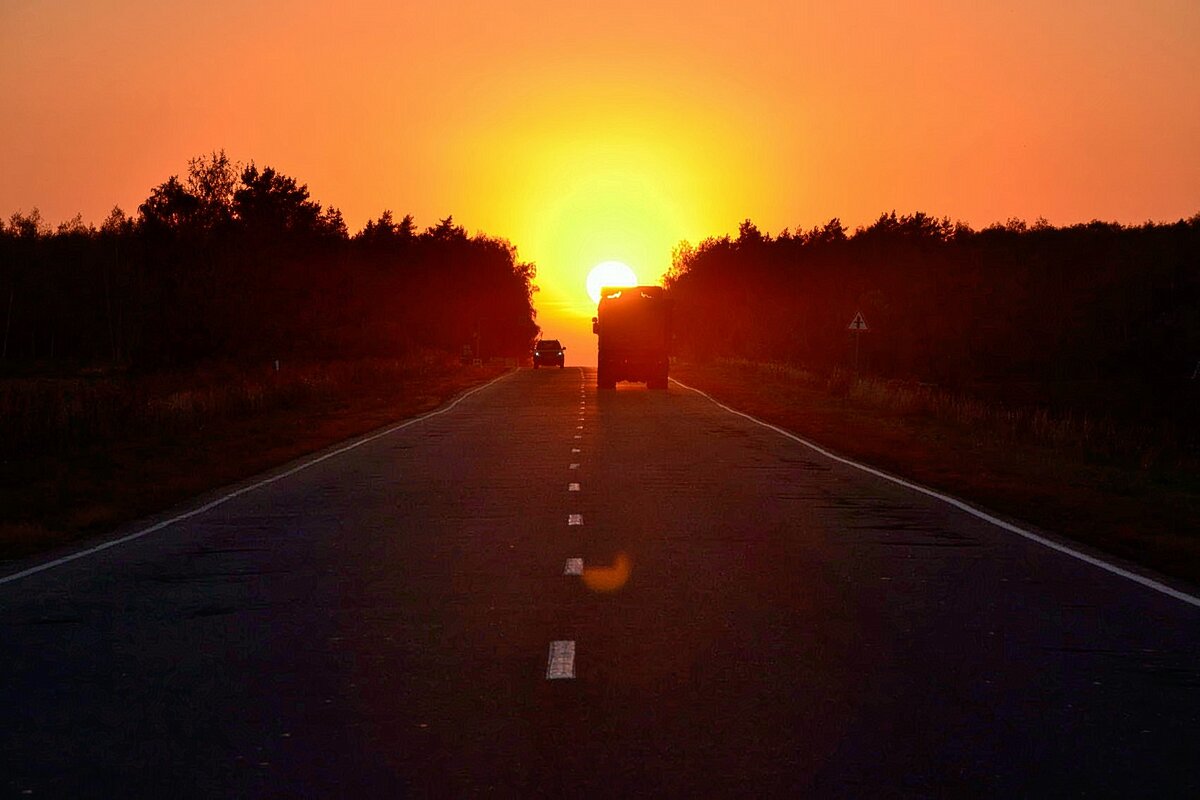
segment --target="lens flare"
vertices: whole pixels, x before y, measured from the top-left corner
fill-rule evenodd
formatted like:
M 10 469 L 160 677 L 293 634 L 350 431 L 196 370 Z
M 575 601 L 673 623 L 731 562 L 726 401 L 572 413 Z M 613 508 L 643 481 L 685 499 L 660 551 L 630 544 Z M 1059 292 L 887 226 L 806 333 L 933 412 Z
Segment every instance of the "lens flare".
M 612 592 L 621 589 L 629 579 L 632 567 L 630 559 L 624 552 L 619 552 L 616 557 L 614 563 L 611 567 L 585 567 L 582 576 L 583 583 L 590 589 L 597 592 Z

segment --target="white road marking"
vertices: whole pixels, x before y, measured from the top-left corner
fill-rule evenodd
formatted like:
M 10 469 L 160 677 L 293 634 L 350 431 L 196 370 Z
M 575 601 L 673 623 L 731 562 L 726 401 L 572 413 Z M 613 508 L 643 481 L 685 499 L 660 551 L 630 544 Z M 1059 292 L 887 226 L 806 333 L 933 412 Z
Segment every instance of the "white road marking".
M 1053 550 L 1091 565 L 1193 606 L 1200 607 L 1200 597 L 1186 593 L 1144 576 L 1115 565 L 1019 527 L 973 507 L 961 500 L 900 478 L 888 474 L 874 468 L 837 455 L 776 425 L 761 420 L 725 405 L 704 392 L 671 378 L 679 387 L 695 392 L 726 411 L 777 433 L 832 460 L 941 501 L 995 526 Z
M 578 426 L 576 426 L 576 430 L 582 430 L 584 426 L 580 425 Z
M 571 448 L 571 452 L 574 453 L 580 453 L 582 449 L 578 448 Z
M 569 465 L 569 469 L 575 470 L 579 468 L 580 464 L 578 463 L 572 463 Z
M 582 575 L 583 569 L 583 558 L 568 558 L 566 561 L 563 574 L 566 575 L 573 575 L 577 576 Z
M 577 439 L 581 439 L 582 437 L 582 435 L 581 434 L 577 434 L 572 438 Z
M 546 676 L 546 680 L 565 679 L 575 679 L 574 667 L 575 649 L 575 642 L 571 640 L 558 640 L 550 643 Z
M 576 492 L 580 491 L 580 483 L 576 482 L 568 483 L 568 490 L 571 492 Z
M 581 514 L 569 514 L 568 519 L 568 526 L 579 526 L 583 525 L 583 519 Z
M 467 391 L 444 407 L 395 425 L 312 459 L 288 470 L 228 493 L 199 507 L 180 514 L 133 533 L 0 578 L 0 586 L 71 562 L 141 538 L 184 520 L 200 515 L 244 494 L 294 475 L 315 465 L 420 422 L 447 413 L 468 397 L 515 373 L 508 372 L 483 385 Z

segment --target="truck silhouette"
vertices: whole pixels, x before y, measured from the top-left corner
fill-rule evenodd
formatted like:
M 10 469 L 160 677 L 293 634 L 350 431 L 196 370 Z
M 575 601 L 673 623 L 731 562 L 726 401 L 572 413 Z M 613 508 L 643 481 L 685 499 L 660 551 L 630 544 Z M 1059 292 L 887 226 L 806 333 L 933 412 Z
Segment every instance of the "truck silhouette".
M 598 335 L 598 389 L 613 390 L 617 381 L 644 381 L 650 389 L 666 390 L 668 381 L 669 347 L 671 336 L 671 303 L 660 286 L 637 286 L 633 287 L 606 287 L 602 289 L 597 314 L 593 319 L 593 332 Z

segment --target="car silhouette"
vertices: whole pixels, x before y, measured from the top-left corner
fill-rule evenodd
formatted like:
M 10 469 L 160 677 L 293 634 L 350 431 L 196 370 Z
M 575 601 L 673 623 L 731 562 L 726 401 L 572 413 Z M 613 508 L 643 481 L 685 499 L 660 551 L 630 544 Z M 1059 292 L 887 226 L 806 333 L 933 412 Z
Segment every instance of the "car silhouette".
M 565 361 L 564 355 L 565 347 L 557 340 L 541 340 L 534 347 L 533 365 L 535 369 L 543 365 L 556 365 L 562 369 Z

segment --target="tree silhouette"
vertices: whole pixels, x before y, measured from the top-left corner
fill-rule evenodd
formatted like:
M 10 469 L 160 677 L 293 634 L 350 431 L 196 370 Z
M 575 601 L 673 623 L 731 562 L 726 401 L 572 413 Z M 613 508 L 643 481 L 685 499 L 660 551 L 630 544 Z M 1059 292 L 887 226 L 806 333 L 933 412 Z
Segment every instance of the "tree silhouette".
M 260 171 L 253 163 L 242 171 L 239 187 L 233 192 L 233 212 L 244 229 L 260 235 L 313 234 L 323 230 L 321 205 L 310 200 L 306 185 L 297 185 L 295 179 L 278 173 L 269 166 Z
M 1059 229 L 1040 219 L 1031 226 L 1016 218 L 979 230 L 920 212 L 901 215 L 892 210 L 849 235 L 837 218 L 801 233 L 764 234 L 749 219 L 741 223 L 736 240 L 724 237 L 677 245 L 665 282 L 676 301 L 677 350 L 690 358 L 732 357 L 785 361 L 819 371 L 845 369 L 853 357 L 854 338 L 846 329 L 856 312 L 864 313 L 872 331 L 862 339 L 864 367 L 876 374 L 1062 406 L 1146 418 L 1195 415 L 1198 384 L 1189 379 L 1200 353 L 1200 215 L 1171 224 L 1128 227 L 1098 221 Z
M 154 188 L 150 196 L 139 208 L 142 224 L 153 234 L 180 232 L 190 228 L 199 220 L 199 213 L 201 206 L 199 198 L 190 193 L 177 176 L 171 176 L 168 180 Z
M 191 159 L 182 178 L 175 174 L 153 188 L 132 219 L 115 206 L 97 231 L 77 216 L 50 230 L 38 211 L 14 214 L 0 228 L 0 319 L 5 333 L 1 350 L 5 370 L 33 364 L 76 365 L 104 361 L 129 364 L 139 369 L 182 367 L 207 359 L 341 358 L 403 355 L 430 349 L 457 357 L 462 346 L 479 336 L 483 357 L 524 354 L 537 332 L 532 303 L 534 268 L 519 261 L 510 243 L 482 235 L 471 237 L 448 216 L 419 234 L 411 214 L 397 222 L 389 209 L 351 237 L 338 208 L 322 206 L 311 198 L 306 185 L 272 167 L 240 166 L 220 151 Z

